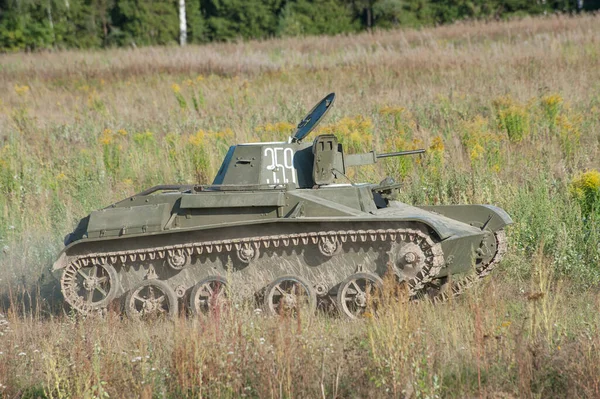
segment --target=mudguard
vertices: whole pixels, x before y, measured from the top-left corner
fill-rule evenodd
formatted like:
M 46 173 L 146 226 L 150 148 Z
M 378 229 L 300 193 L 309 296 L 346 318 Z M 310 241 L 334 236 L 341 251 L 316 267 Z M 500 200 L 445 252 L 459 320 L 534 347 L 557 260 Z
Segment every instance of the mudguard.
M 440 206 L 420 206 L 419 208 L 442 215 L 455 220 L 474 226 L 492 231 L 497 231 L 503 229 L 504 227 L 513 223 L 511 217 L 501 208 L 491 205 L 444 205 Z

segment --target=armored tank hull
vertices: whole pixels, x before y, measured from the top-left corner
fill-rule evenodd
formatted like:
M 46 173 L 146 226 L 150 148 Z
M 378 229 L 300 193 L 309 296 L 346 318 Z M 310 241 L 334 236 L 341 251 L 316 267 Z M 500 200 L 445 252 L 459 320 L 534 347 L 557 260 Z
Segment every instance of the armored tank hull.
M 74 232 L 65 239 L 65 246 L 53 268 L 59 273 L 64 299 L 75 309 L 85 314 L 118 303 L 130 317 L 174 315 L 184 308 L 196 314 L 205 312 L 225 295 L 261 301 L 266 311 L 274 313 L 296 309 L 302 304 L 314 309 L 319 302 L 333 303 L 344 315 L 353 318 L 365 312 L 370 289 L 381 287 L 383 275 L 391 273 L 408 287 L 411 296 L 429 295 L 438 301 L 459 293 L 490 272 L 506 252 L 505 226 L 513 222 L 502 209 L 488 205 L 466 205 L 418 207 L 394 201 L 394 194 L 401 186 L 389 181 L 376 184 L 338 183 L 347 167 L 375 162 L 379 156 L 374 153 L 345 155 L 333 135 L 320 136 L 310 145 L 300 141 L 315 125 L 333 100 L 321 103 L 311 111 L 312 126 L 301 123 L 295 136 L 289 142 L 242 144 L 231 147 L 213 184 L 209 186 L 157 186 L 91 214 L 80 221 Z M 467 275 L 463 278 L 448 278 L 457 275 Z

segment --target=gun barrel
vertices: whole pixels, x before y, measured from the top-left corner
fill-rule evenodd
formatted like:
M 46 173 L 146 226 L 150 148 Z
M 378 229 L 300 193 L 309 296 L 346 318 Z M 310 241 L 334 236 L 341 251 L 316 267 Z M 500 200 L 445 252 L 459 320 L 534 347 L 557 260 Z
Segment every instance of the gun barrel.
M 395 152 L 378 154 L 377 153 L 376 158 L 384 158 L 397 156 L 410 155 L 425 153 L 425 149 L 420 149 L 416 150 L 403 151 Z

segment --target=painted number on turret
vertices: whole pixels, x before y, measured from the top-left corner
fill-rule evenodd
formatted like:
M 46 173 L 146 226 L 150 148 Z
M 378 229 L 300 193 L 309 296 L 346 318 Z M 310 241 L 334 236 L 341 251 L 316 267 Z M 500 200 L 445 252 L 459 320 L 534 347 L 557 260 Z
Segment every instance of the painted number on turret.
M 266 159 L 266 168 L 268 172 L 266 180 L 266 184 L 275 184 L 296 183 L 296 172 L 293 165 L 294 152 L 292 148 L 276 147 L 269 147 L 264 149 L 263 155 Z

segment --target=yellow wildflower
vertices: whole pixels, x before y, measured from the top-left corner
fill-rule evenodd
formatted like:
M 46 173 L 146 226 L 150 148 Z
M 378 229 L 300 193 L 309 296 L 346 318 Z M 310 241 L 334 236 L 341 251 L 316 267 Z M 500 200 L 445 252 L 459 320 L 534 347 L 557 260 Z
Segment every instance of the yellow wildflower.
M 224 129 L 226 130 L 219 131 L 215 133 L 214 132 L 214 136 L 217 140 L 221 140 L 227 142 L 233 139 L 234 135 L 233 131 L 229 128 Z
M 99 140 L 101 144 L 105 145 L 109 145 L 110 144 L 114 141 L 114 137 L 113 133 L 111 129 L 105 128 L 102 133 Z
M 277 139 L 281 139 L 287 137 L 291 133 L 295 126 L 288 122 L 278 122 L 274 123 L 265 123 L 267 124 L 257 126 L 254 130 L 258 135 L 260 140 L 265 139 L 269 139 L 273 137 Z M 265 135 L 269 137 L 265 137 L 264 132 L 269 134 Z
M 515 101 L 509 96 L 504 96 L 498 98 L 493 101 L 493 105 L 496 111 L 498 126 L 501 130 L 505 131 L 510 141 L 517 143 L 523 140 L 529 134 L 530 128 L 530 118 L 527 106 L 521 104 Z
M 558 134 L 559 142 L 562 149 L 567 158 L 571 158 L 579 147 L 580 145 L 581 132 L 580 127 L 582 119 L 581 115 L 577 114 L 571 115 L 560 114 L 555 119 L 555 127 Z
M 21 85 L 15 84 L 14 89 L 17 94 L 21 96 L 29 92 L 29 86 L 25 85 Z
M 571 194 L 579 203 L 585 215 L 595 209 L 596 211 L 600 209 L 600 171 L 596 170 L 588 170 L 590 171 L 582 172 L 575 176 L 571 182 L 569 188 Z
M 471 150 L 470 155 L 471 160 L 477 160 L 482 158 L 485 152 L 485 149 L 478 143 L 474 145 Z
M 359 115 L 355 117 L 345 117 L 336 123 L 323 126 L 317 129 L 317 134 L 335 134 L 343 145 L 348 149 L 355 152 L 359 152 L 364 151 L 365 148 L 371 148 L 373 139 L 372 134 L 373 123 L 371 119 Z
M 172 89 L 174 93 L 179 93 L 181 90 L 180 86 L 176 83 L 173 83 L 171 86 Z
M 403 114 L 406 110 L 406 108 L 402 107 L 391 107 L 387 106 L 380 109 L 379 112 L 382 115 L 399 115 Z
M 438 136 L 434 137 L 431 144 L 429 148 L 430 151 L 435 152 L 444 152 L 445 149 L 444 142 L 441 136 Z
M 564 101 L 560 95 L 555 93 L 547 95 L 546 95 L 542 97 L 541 101 L 544 106 L 549 107 L 553 107 L 560 106 Z
M 189 136 L 189 143 L 195 146 L 200 147 L 204 146 L 206 143 L 206 132 L 202 130 L 199 130 L 196 134 Z
M 591 170 L 579 174 L 572 180 L 571 185 L 571 189 L 578 192 L 599 191 L 600 189 L 600 172 L 596 170 Z

